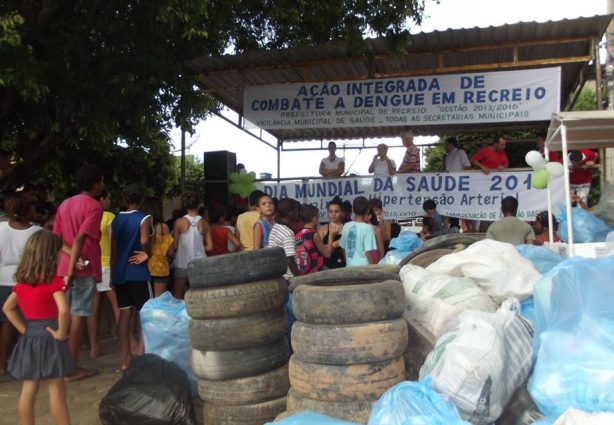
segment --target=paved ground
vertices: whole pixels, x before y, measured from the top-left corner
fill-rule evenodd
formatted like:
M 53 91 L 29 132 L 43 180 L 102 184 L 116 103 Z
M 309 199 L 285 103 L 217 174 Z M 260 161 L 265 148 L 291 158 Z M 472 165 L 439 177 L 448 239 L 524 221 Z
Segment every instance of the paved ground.
M 83 381 L 67 384 L 68 402 L 72 425 L 99 425 L 98 410 L 100 401 L 111 387 L 122 376 L 119 371 L 120 359 L 120 353 L 115 339 L 108 338 L 101 341 L 102 347 L 108 354 L 97 359 L 90 359 L 88 351 L 82 350 L 80 365 L 85 367 L 97 369 L 101 373 L 97 376 Z M 0 425 L 19 425 L 16 406 L 21 386 L 21 382 L 2 377 L 0 381 Z M 49 413 L 48 393 L 44 384 L 39 391 L 36 408 L 36 425 L 55 425 Z M 202 419 L 202 404 L 198 399 L 195 408 L 200 424 L 205 423 Z

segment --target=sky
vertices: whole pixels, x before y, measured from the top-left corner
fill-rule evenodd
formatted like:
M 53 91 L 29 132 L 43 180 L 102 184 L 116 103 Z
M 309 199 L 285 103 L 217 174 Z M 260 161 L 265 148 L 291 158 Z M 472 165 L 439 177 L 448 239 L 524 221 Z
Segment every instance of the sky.
M 495 26 L 520 22 L 542 22 L 607 14 L 607 0 L 442 0 L 438 3 L 432 0 L 427 0 L 422 25 L 409 28 L 412 33 L 427 32 L 439 30 Z M 275 150 L 218 117 L 211 117 L 199 124 L 194 135 L 186 139 L 187 153 L 202 158 L 203 152 L 225 150 L 236 153 L 238 163 L 243 163 L 248 171 L 254 171 L 258 177 L 262 173 L 270 173 L 277 178 L 277 154 Z M 361 174 L 366 174 L 378 143 L 386 143 L 391 147 L 387 155 L 400 165 L 404 152 L 399 137 L 395 139 L 367 139 L 364 143 L 370 147 L 359 150 L 347 150 L 343 152 L 343 141 L 337 141 L 337 155 L 345 157 L 346 169 Z M 319 176 L 318 170 L 321 159 L 327 156 L 327 150 L 315 151 L 281 152 L 281 178 Z M 287 144 L 293 148 L 320 147 L 320 142 L 300 142 Z M 176 129 L 171 134 L 178 156 L 180 147 L 180 131 Z M 437 142 L 437 138 L 429 137 L 416 137 L 415 143 L 419 145 Z M 236 114 L 230 110 L 223 114 L 231 119 L 236 120 Z M 275 140 L 269 136 L 268 141 L 275 145 Z

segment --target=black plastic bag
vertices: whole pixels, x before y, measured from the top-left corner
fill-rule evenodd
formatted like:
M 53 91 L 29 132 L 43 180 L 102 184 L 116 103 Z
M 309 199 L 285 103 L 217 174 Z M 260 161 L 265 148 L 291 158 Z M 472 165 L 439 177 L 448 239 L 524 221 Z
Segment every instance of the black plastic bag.
M 185 372 L 173 363 L 153 354 L 146 354 L 135 359 L 124 373 L 122 377 L 109 391 L 101 401 L 99 408 L 100 421 L 104 425 L 197 425 L 196 417 L 188 378 Z

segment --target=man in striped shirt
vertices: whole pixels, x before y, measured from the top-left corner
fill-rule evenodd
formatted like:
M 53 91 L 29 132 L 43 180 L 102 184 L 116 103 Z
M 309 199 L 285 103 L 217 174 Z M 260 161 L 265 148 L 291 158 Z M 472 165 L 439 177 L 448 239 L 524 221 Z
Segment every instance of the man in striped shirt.
M 410 129 L 406 131 L 402 132 L 400 136 L 403 144 L 407 149 L 402 162 L 397 172 L 398 173 L 402 173 L 417 172 L 421 171 L 420 166 L 420 152 L 418 148 L 413 144 L 414 134 Z
M 291 226 L 298 218 L 299 213 L 298 202 L 290 198 L 282 198 L 277 205 L 277 210 L 278 220 L 274 225 L 270 231 L 267 248 L 274 247 L 282 247 L 285 251 L 288 267 L 284 278 L 287 280 L 294 276 L 299 276 L 300 274 L 296 261 L 295 234 Z

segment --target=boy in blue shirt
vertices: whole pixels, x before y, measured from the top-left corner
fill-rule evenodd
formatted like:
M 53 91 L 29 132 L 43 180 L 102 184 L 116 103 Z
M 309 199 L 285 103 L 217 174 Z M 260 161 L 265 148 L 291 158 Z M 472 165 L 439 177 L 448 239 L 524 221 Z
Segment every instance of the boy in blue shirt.
M 431 199 L 427 199 L 429 200 L 424 201 L 423 208 L 427 216 L 433 218 L 439 228 L 434 231 L 440 231 L 444 230 L 444 223 L 442 218 L 438 212 L 436 211 L 437 205 L 435 201 Z
M 374 230 L 372 225 L 366 222 L 365 217 L 369 211 L 369 207 L 367 198 L 363 196 L 359 196 L 353 202 L 354 220 L 344 225 L 340 242 L 340 246 L 344 250 L 346 258 L 346 264 L 348 267 L 355 266 L 363 266 L 375 263 L 373 255 L 371 251 L 377 249 Z
M 151 216 L 139 211 L 139 207 L 144 199 L 142 191 L 138 184 L 129 184 L 123 193 L 127 211 L 120 212 L 111 223 L 112 234 L 111 257 L 111 282 L 116 293 L 120 315 L 118 325 L 118 333 L 122 354 L 122 362 L 121 369 L 125 370 L 132 360 L 130 337 L 130 325 L 134 308 L 138 313 L 146 302 L 153 297 L 147 260 L 151 255 L 151 246 L 150 237 L 153 233 L 152 220 Z M 139 352 L 143 352 L 143 341 L 141 336 L 139 343 Z

